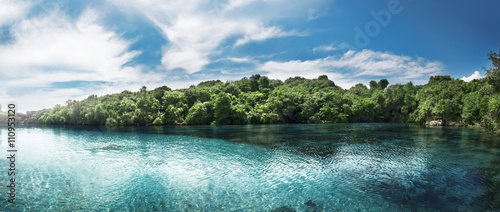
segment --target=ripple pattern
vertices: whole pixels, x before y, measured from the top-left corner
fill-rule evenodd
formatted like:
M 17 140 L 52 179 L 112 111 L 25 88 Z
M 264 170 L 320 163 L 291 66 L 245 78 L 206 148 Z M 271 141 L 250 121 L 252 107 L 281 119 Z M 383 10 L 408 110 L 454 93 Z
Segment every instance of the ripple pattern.
M 190 128 L 185 134 L 153 133 L 29 127 L 18 129 L 21 136 L 17 180 L 19 184 L 17 205 L 0 202 L 0 209 L 20 211 L 255 211 L 271 211 L 278 208 L 288 208 L 301 211 L 475 211 L 499 209 L 498 197 L 499 163 L 498 146 L 489 146 L 486 150 L 471 146 L 474 137 L 463 138 L 467 133 L 451 131 L 451 136 L 443 140 L 443 136 L 435 136 L 435 129 L 404 127 L 398 131 L 394 131 L 394 125 L 372 124 L 368 125 L 331 125 L 331 130 L 324 129 L 324 125 L 307 125 L 307 134 L 302 136 L 293 128 L 277 129 L 271 126 L 272 132 L 264 132 L 266 143 L 252 142 L 231 142 L 231 139 L 196 136 L 196 128 Z M 7 176 L 1 175 L 0 187 L 6 187 Z M 0 167 L 8 167 L 8 161 L 1 158 Z M 0 151 L 6 151 L 5 145 Z M 232 132 L 226 129 L 224 133 Z

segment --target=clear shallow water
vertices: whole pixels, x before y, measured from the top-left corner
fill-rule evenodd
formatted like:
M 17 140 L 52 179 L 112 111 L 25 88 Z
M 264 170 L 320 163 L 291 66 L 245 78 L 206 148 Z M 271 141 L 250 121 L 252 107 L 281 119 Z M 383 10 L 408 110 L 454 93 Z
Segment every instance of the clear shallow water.
M 169 211 L 270 211 L 284 206 L 299 211 L 481 211 L 489 210 L 496 211 L 500 210 L 500 137 L 476 130 L 455 128 L 427 128 L 422 126 L 401 124 L 326 124 L 322 125 L 295 125 L 156 127 L 97 128 L 87 127 L 21 127 L 17 129 L 19 150 L 16 163 L 18 188 L 16 206 L 12 205 L 5 200 L 0 203 L 0 209 L 22 211 L 59 210 L 146 211 L 154 210 Z M 0 165 L 5 171 L 0 176 L 0 189 L 6 192 L 8 161 L 2 156 Z M 0 133 L 2 143 L 0 151 L 6 156 L 6 128 L 1 128 Z M 312 204 L 303 204 L 311 200 Z

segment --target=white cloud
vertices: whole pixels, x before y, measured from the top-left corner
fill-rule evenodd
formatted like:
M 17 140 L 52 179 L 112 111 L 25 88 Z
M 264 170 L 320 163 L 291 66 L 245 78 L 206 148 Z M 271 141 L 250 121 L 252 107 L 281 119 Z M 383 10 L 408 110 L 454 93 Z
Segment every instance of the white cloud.
M 272 38 L 277 38 L 289 36 L 304 36 L 308 35 L 305 33 L 293 32 L 295 31 L 287 32 L 283 31 L 279 28 L 272 26 L 274 27 L 267 27 L 252 25 L 248 25 L 246 28 L 246 33 L 244 37 L 236 41 L 235 46 L 240 46 L 253 41 L 261 41 L 266 40 Z
M 234 57 L 229 57 L 226 59 L 232 62 L 238 63 L 242 63 L 255 62 L 254 60 L 248 57 L 240 57 L 242 58 Z
M 130 43 L 113 32 L 108 31 L 96 23 L 99 16 L 96 12 L 91 10 L 83 13 L 79 19 L 73 22 L 63 14 L 59 12 L 54 12 L 45 17 L 39 17 L 23 21 L 11 27 L 11 34 L 16 38 L 14 42 L 0 47 L 0 73 L 10 77 L 18 77 L 35 76 L 46 78 L 49 82 L 78 80 L 88 80 L 111 81 L 122 80 L 136 76 L 137 72 L 131 69 L 123 69 L 122 66 L 141 52 L 128 51 Z M 51 76 L 55 78 L 45 77 Z
M 28 2 L 20 0 L 0 0 L 0 26 L 11 23 L 12 22 L 22 17 L 28 10 L 31 6 L 32 5 Z
M 366 49 L 360 52 L 349 51 L 339 58 L 330 56 L 325 60 L 334 68 L 341 68 L 353 70 L 356 76 L 394 76 L 394 78 L 409 80 L 422 77 L 425 77 L 438 74 L 442 71 L 443 67 L 442 63 L 437 61 L 428 61 L 423 58 L 414 58 L 407 56 L 401 56 L 386 52 L 378 52 Z
M 87 10 L 74 20 L 59 11 L 50 11 L 45 15 L 17 21 L 9 28 L 14 41 L 0 46 L 0 74 L 3 79 L 1 83 L 3 88 L 0 94 L 1 99 L 0 104 L 5 105 L 7 101 L 17 101 L 20 105 L 21 110 L 33 110 L 51 107 L 68 99 L 81 99 L 93 93 L 106 94 L 101 91 L 120 92 L 125 89 L 136 89 L 145 84 L 150 84 L 160 81 L 162 77 L 157 74 L 144 75 L 140 66 L 127 66 L 125 65 L 141 52 L 128 50 L 131 42 L 124 39 L 114 32 L 107 29 L 98 22 L 102 18 L 100 14 L 93 10 Z M 53 82 L 71 82 L 73 81 L 100 81 L 108 83 L 97 86 L 93 83 L 91 87 L 53 88 Z
M 285 79 L 292 76 L 302 76 L 308 78 L 314 78 L 324 74 L 326 75 L 337 84 L 344 88 L 348 88 L 358 82 L 365 82 L 373 77 L 381 77 L 388 78 L 391 83 L 404 82 L 410 80 L 417 81 L 426 79 L 430 76 L 438 74 L 442 71 L 443 67 L 440 61 L 428 61 L 422 58 L 413 58 L 406 56 L 400 56 L 385 52 L 377 52 L 369 50 L 364 50 L 360 52 L 348 51 L 340 57 L 330 56 L 321 59 L 302 61 L 298 60 L 294 61 L 282 62 L 271 61 L 260 65 L 259 70 L 268 72 L 268 76 L 271 78 Z
M 223 12 L 229 12 L 239 8 L 243 7 L 252 3 L 256 1 L 254 0 L 229 0 L 226 5 L 222 5 L 223 9 Z
M 192 74 L 201 70 L 208 64 L 212 62 L 210 56 L 218 54 L 217 48 L 228 39 L 236 38 L 234 46 L 240 46 L 252 42 L 287 36 L 304 36 L 305 34 L 293 30 L 287 31 L 278 26 L 270 25 L 271 20 L 282 18 L 284 5 L 296 5 L 300 4 L 275 0 L 235 0 L 210 2 L 198 0 L 175 1 L 153 0 L 144 1 L 126 0 L 108 0 L 129 13 L 141 14 L 154 23 L 163 33 L 169 43 L 164 49 L 162 63 L 168 71 L 179 68 L 184 69 L 187 74 Z
M 313 48 L 313 52 L 326 52 L 338 50 L 338 47 L 335 47 L 334 44 L 329 44 L 331 45 L 323 45 Z
M 311 22 L 311 20 L 315 20 L 317 19 L 325 16 L 328 15 L 328 10 L 324 10 L 323 12 L 319 12 L 318 10 L 314 8 L 310 8 L 308 11 L 308 18 Z
M 475 79 L 480 79 L 485 77 L 483 75 L 482 77 L 479 71 L 475 71 L 471 76 L 467 77 L 464 76 L 462 79 L 463 81 L 468 82 L 469 82 Z

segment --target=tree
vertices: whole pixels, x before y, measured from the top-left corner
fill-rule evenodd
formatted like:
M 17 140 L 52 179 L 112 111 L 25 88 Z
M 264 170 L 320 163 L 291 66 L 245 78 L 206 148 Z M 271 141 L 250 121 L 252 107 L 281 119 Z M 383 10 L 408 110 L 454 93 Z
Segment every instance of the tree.
M 349 89 L 350 92 L 356 95 L 361 96 L 367 97 L 369 96 L 369 92 L 368 88 L 364 85 L 360 83 L 357 84 Z
M 286 80 L 285 80 L 284 84 L 286 85 L 293 86 L 301 82 L 306 80 L 305 78 L 297 76 L 293 77 L 291 77 Z
M 349 106 L 353 104 L 347 100 L 341 93 L 335 92 L 320 92 L 313 94 L 312 98 L 307 98 L 302 111 L 302 114 L 307 113 L 309 117 L 307 122 L 318 123 L 341 123 L 348 122 L 349 115 L 347 114 L 345 109 L 351 107 Z
M 231 100 L 228 94 L 224 92 L 220 92 L 214 101 L 214 119 L 213 124 L 218 124 L 216 125 L 223 124 L 228 124 L 229 122 L 228 118 L 232 111 L 231 110 Z
M 484 68 L 487 72 L 487 82 L 493 86 L 496 92 L 500 92 L 500 51 L 499 49 L 499 53 L 490 52 L 488 55 L 488 59 L 491 61 L 491 65 L 488 69 Z
M 417 108 L 419 103 L 418 102 L 415 96 L 418 90 L 418 89 L 410 80 L 410 82 L 404 85 L 403 88 L 403 95 L 404 95 L 403 99 L 403 103 L 400 109 L 401 117 L 401 121 L 404 122 L 409 122 L 410 118 L 410 114 L 414 112 Z
M 389 83 L 387 79 L 382 79 L 377 83 L 376 81 L 372 80 L 369 82 L 370 88 L 370 90 L 383 90 L 387 87 Z
M 195 102 L 199 101 L 204 102 L 209 101 L 211 97 L 211 93 L 209 89 L 203 88 L 191 87 L 193 88 L 186 89 L 184 93 L 185 97 L 186 98 L 188 107 L 192 107 Z
M 142 86 L 139 92 L 144 95 L 147 93 L 147 87 L 146 86 Z
M 243 78 L 234 82 L 235 85 L 243 92 L 247 92 L 251 91 L 250 80 L 246 77 Z
M 214 119 L 213 111 L 213 107 L 212 103 L 208 102 L 203 102 L 198 101 L 190 108 L 186 117 L 186 124 L 203 125 L 210 124 Z
M 436 76 L 431 76 L 429 80 L 428 84 L 438 83 L 447 81 L 451 81 L 453 79 L 449 76 L 451 75 L 440 75 Z
M 429 83 L 417 92 L 416 99 L 420 103 L 413 116 L 417 122 L 423 122 L 437 119 L 442 120 L 444 124 L 455 122 L 460 122 L 462 117 L 461 114 L 463 105 L 462 98 L 467 90 L 464 81 L 450 78 L 449 76 L 435 76 L 437 77 L 432 77 Z
M 261 74 L 255 74 L 250 77 L 250 87 L 251 91 L 258 91 L 259 89 L 259 80 L 261 76 L 259 75 Z
M 247 124 L 248 122 L 247 110 L 249 110 L 249 108 L 242 104 L 236 104 L 238 105 L 233 105 L 231 109 L 234 114 L 233 117 L 233 124 Z
M 151 92 L 154 98 L 158 100 L 160 103 L 161 105 L 163 102 L 163 98 L 161 97 L 163 97 L 165 92 L 170 91 L 172 90 L 167 86 L 162 86 L 157 88 L 156 88 L 152 91 Z
M 370 90 L 378 89 L 378 85 L 376 81 L 372 80 L 369 82 L 370 88 Z
M 328 76 L 326 75 L 320 75 L 318 78 L 318 80 L 328 80 Z
M 119 106 L 118 114 L 120 114 L 117 121 L 118 121 L 120 125 L 128 125 L 132 124 L 132 117 L 136 109 L 136 102 L 129 98 L 125 98 L 120 101 Z
M 104 125 L 106 121 L 107 117 L 107 112 L 103 106 L 102 104 L 98 104 L 94 109 L 93 118 L 93 122 L 97 125 Z
M 149 94 L 139 99 L 137 103 L 137 107 L 134 113 L 134 115 L 132 119 L 133 122 L 141 125 L 145 125 L 153 123 L 153 122 L 157 117 L 157 115 L 159 111 L 160 105 L 158 100 L 151 95 L 153 94 Z
M 379 89 L 384 90 L 386 89 L 389 83 L 390 82 L 386 79 L 381 79 L 378 83 L 378 85 Z
M 385 105 L 385 109 L 384 113 L 385 119 L 391 121 L 398 122 L 402 121 L 402 112 L 403 114 L 402 108 L 404 107 L 405 103 L 405 97 L 410 94 L 404 91 L 404 85 L 400 84 L 390 85 L 386 90 L 385 88 L 385 98 L 386 96 Z
M 201 82 L 196 86 L 200 88 L 201 87 L 213 87 L 218 85 L 222 85 L 223 83 L 222 81 L 218 80 L 209 80 L 211 81 L 207 81 Z
M 488 110 L 484 117 L 485 119 L 485 124 L 487 128 L 495 132 L 500 133 L 500 93 L 496 93 L 498 94 L 493 95 L 489 101 L 488 106 Z
M 482 118 L 481 114 L 484 114 L 483 110 L 488 108 L 488 102 L 484 101 L 480 92 L 473 92 L 464 96 L 464 103 L 461 115 L 462 117 L 463 123 L 467 125 L 473 125 L 477 123 L 480 123 Z
M 270 81 L 268 77 L 264 76 L 263 76 L 259 78 L 258 82 L 259 86 L 259 90 L 262 91 L 265 89 L 269 88 Z
M 229 83 L 226 83 L 222 90 L 223 91 L 230 94 L 234 95 L 234 96 L 238 97 L 241 92 L 241 91 L 235 84 L 231 83 L 227 82 Z

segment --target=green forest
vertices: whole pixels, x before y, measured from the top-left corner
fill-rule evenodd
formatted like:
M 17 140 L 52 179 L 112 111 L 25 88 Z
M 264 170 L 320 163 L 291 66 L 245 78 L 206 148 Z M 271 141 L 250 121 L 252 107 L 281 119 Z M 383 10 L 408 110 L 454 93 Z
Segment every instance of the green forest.
M 122 125 L 175 125 L 179 124 L 198 125 L 307 123 L 385 122 L 424 123 L 436 125 L 476 126 L 500 133 L 500 58 L 498 53 L 490 52 L 488 58 L 492 64 L 486 69 L 487 77 L 469 82 L 447 76 L 432 76 L 426 85 L 415 85 L 411 82 L 404 84 L 391 84 L 385 79 L 370 82 L 369 86 L 358 84 L 348 89 L 343 89 L 323 75 L 315 79 L 307 79 L 300 77 L 294 77 L 283 81 L 271 79 L 257 74 L 234 81 L 224 82 L 217 80 L 202 82 L 189 88 L 173 90 L 165 85 L 149 91 L 144 85 L 138 92 L 125 91 L 99 97 L 93 94 L 81 101 L 68 100 L 64 106 L 57 105 L 51 109 L 45 110 L 33 117 L 33 121 L 46 124 L 95 125 L 117 126 Z

